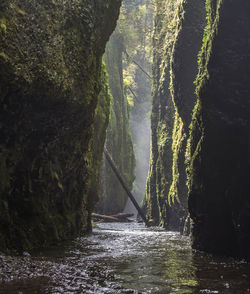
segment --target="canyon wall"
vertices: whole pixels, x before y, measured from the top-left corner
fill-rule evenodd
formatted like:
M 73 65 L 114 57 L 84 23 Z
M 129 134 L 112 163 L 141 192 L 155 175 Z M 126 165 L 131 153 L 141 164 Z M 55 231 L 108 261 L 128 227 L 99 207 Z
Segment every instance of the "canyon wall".
M 123 57 L 124 45 L 123 36 L 116 30 L 111 37 L 107 45 L 105 55 L 105 60 L 109 81 L 110 92 L 112 97 L 111 106 L 111 112 L 109 125 L 107 130 L 106 147 L 120 173 L 128 187 L 131 191 L 135 177 L 135 158 L 129 124 L 129 107 L 126 95 L 124 94 L 123 71 Z M 115 214 L 123 211 L 125 207 L 128 197 L 125 191 L 114 173 L 105 158 L 104 159 L 100 180 L 101 185 L 100 196 L 100 200 L 96 207 L 96 211 L 107 214 Z
M 90 229 L 90 215 L 93 203 L 97 201 L 96 181 L 98 177 L 109 114 L 110 97 L 102 64 L 102 57 L 108 39 L 115 27 L 119 12 L 121 1 L 117 0 L 94 1 L 90 0 L 73 1 L 49 0 L 17 0 L 12 1 L 6 0 L 0 2 L 0 98 L 1 108 L 0 139 L 0 250 L 15 249 L 20 250 L 49 245 L 60 240 L 70 238 Z M 99 134 L 98 143 L 93 138 L 93 131 Z
M 199 72 L 196 81 L 197 102 L 194 111 L 190 131 L 190 142 L 188 148 L 188 160 L 189 208 L 191 217 L 193 221 L 193 244 L 195 248 L 217 253 L 250 258 L 250 221 L 249 168 L 248 142 L 249 130 L 250 101 L 249 97 L 250 91 L 249 83 L 250 79 L 250 40 L 249 33 L 250 21 L 249 17 L 250 7 L 249 1 L 208 1 L 206 5 L 207 13 L 207 23 L 204 33 L 203 42 L 198 62 Z
M 153 102 L 151 120 L 151 129 L 152 133 L 151 144 L 151 157 L 149 175 L 147 185 L 146 203 L 149 217 L 152 224 L 160 224 L 166 228 L 172 230 L 183 230 L 186 220 L 188 220 L 187 203 L 187 193 L 185 163 L 185 151 L 188 134 L 188 129 L 191 119 L 191 112 L 195 102 L 195 98 L 194 93 L 195 87 L 193 83 L 198 72 L 197 65 L 197 57 L 202 41 L 202 34 L 205 21 L 205 7 L 204 2 L 196 1 L 157 1 L 155 20 L 155 30 L 153 44 L 154 49 L 153 72 Z
M 249 156 L 249 126 L 250 104 L 249 96 L 250 60 L 249 50 L 250 42 L 248 31 L 250 23 L 248 15 L 250 11 L 250 4 L 248 0 L 234 1 L 209 0 L 205 1 L 190 0 L 184 1 L 164 1 L 158 0 L 156 4 L 154 47 L 154 65 L 153 72 L 154 84 L 153 95 L 151 161 L 147 187 L 146 204 L 151 223 L 160 224 L 168 229 L 183 230 L 188 221 L 187 213 L 191 218 L 192 247 L 209 252 L 249 258 L 250 237 Z

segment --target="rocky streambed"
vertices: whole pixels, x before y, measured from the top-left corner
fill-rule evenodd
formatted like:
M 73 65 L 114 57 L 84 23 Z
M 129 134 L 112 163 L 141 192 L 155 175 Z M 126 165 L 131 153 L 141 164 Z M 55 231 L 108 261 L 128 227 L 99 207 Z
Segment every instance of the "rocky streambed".
M 7 256 L 3 254 L 0 253 L 0 283 L 8 283 L 6 282 L 21 280 L 35 278 L 40 277 L 44 277 L 49 276 L 47 270 L 47 261 L 46 264 L 46 268 L 43 261 L 39 261 L 35 260 L 29 256 L 23 255 L 25 256 Z

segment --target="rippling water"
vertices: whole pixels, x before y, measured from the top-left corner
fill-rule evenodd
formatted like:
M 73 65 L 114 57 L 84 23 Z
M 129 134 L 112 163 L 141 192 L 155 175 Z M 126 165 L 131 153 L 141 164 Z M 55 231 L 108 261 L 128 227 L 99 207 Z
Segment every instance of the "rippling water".
M 250 293 L 250 264 L 227 258 L 220 258 L 191 250 L 189 238 L 185 237 L 173 232 L 167 232 L 158 228 L 145 228 L 143 224 L 131 223 L 99 223 L 99 228 L 94 230 L 92 235 L 82 237 L 72 242 L 66 244 L 62 247 L 41 252 L 31 258 L 35 265 L 34 274 L 28 279 L 0 284 L 0 293 L 14 294 L 52 294 L 93 293 L 97 294 L 108 293 L 171 293 L 231 293 L 235 294 Z

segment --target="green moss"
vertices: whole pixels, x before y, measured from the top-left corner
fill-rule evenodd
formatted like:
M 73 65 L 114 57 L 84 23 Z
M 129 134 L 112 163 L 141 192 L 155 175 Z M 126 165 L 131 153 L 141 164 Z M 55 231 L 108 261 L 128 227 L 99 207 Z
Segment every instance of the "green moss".
M 184 16 L 184 7 L 185 1 L 180 1 L 177 3 L 173 1 L 157 1 L 155 21 L 156 24 L 154 36 L 154 59 L 153 74 L 154 78 L 153 85 L 153 104 L 151 121 L 152 127 L 152 140 L 150 166 L 147 185 L 146 202 L 148 214 L 154 221 L 154 222 L 166 227 L 168 220 L 167 210 L 174 202 L 180 202 L 178 194 L 179 176 L 179 153 L 182 147 L 183 125 L 175 103 L 174 78 L 172 70 L 173 54 L 179 33 L 182 27 L 182 23 Z
M 100 192 L 99 183 L 100 173 L 103 157 L 103 152 L 104 144 L 106 137 L 106 130 L 108 126 L 110 115 L 110 108 L 112 96 L 111 96 L 109 87 L 108 83 L 108 79 L 104 62 L 102 64 L 102 89 L 98 98 L 98 102 L 97 107 L 95 112 L 94 131 L 94 135 L 90 143 L 89 148 L 89 152 L 87 153 L 86 160 L 91 168 L 89 170 L 91 176 L 88 182 L 88 189 L 91 196 L 91 202 L 93 203 L 98 201 Z
M 150 169 L 147 185 L 147 192 L 146 197 L 149 216 L 157 223 L 162 225 L 169 229 L 179 229 L 179 227 L 184 225 L 184 219 L 187 215 L 187 191 L 185 165 L 185 153 L 186 144 L 190 145 L 190 140 L 187 142 L 188 134 L 188 126 L 190 123 L 192 115 L 192 110 L 196 101 L 195 91 L 196 85 L 192 84 L 196 77 L 198 72 L 201 74 L 197 64 L 197 55 L 203 46 L 205 49 L 204 39 L 209 40 L 209 35 L 203 36 L 205 12 L 205 2 L 195 5 L 193 1 L 168 1 L 158 0 L 156 6 L 155 27 L 154 34 L 153 99 L 152 115 L 151 120 L 152 124 L 152 139 Z M 197 112 L 201 105 L 197 104 L 195 108 Z M 188 152 L 186 152 L 186 156 L 189 156 Z
M 21 10 L 23 9 L 17 8 L 16 7 L 16 11 L 19 15 L 24 16 L 26 14 L 25 11 Z
M 217 31 L 219 21 L 220 9 L 222 4 L 222 0 L 218 1 L 215 10 L 213 10 L 211 0 L 206 0 L 206 17 L 207 23 L 204 30 L 203 35 L 202 47 L 198 55 L 198 73 L 197 77 L 195 81 L 196 88 L 195 92 L 197 97 L 197 101 L 192 114 L 192 119 L 191 123 L 189 127 L 189 138 L 186 151 L 187 176 L 187 184 L 190 194 L 193 189 L 193 191 L 198 189 L 196 182 L 196 174 L 194 166 L 195 161 L 199 160 L 199 156 L 201 151 L 201 146 L 205 136 L 204 127 L 202 119 L 202 103 L 200 99 L 200 94 L 203 88 L 205 88 L 208 80 L 209 80 L 208 65 L 212 51 L 213 40 Z
M 6 34 L 7 30 L 7 28 L 6 24 L 1 22 L 1 21 L 0 19 L 1 24 L 0 25 L 0 29 L 3 34 Z
M 8 60 L 8 56 L 3 52 L 0 52 L 0 58 L 4 59 L 4 61 L 7 61 Z
M 196 93 L 198 97 L 201 89 L 209 78 L 209 73 L 208 75 L 207 67 L 210 57 L 212 50 L 212 45 L 215 34 L 216 34 L 219 20 L 219 12 L 222 2 L 222 0 L 217 1 L 215 12 L 215 15 L 212 6 L 212 1 L 210 0 L 206 0 L 206 10 L 207 14 L 206 16 L 207 24 L 205 27 L 203 35 L 203 43 L 200 51 L 198 55 L 198 67 L 199 71 L 196 79 L 194 83 L 196 84 Z M 194 117 L 195 115 L 195 110 L 194 112 Z
M 183 128 L 183 123 L 177 112 L 176 111 L 175 118 L 175 122 L 173 131 L 172 146 L 173 155 L 172 172 L 173 178 L 172 183 L 170 187 L 168 197 L 168 201 L 169 205 L 174 204 L 175 200 L 176 200 L 180 203 L 178 188 L 180 173 L 179 175 L 178 158 L 182 147 L 183 139 L 184 141 Z

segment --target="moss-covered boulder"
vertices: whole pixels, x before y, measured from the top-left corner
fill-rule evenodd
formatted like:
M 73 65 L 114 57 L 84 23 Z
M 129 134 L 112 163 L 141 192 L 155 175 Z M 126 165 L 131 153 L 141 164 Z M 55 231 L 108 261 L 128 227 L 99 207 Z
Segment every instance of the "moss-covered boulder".
M 115 26 L 119 14 L 120 0 L 93 1 L 89 0 L 73 1 L 49 0 L 6 0 L 1 2 L 0 7 L 0 133 L 1 140 L 0 150 L 0 250 L 16 248 L 20 249 L 44 246 L 56 241 L 74 236 L 81 231 L 86 231 L 89 226 L 89 212 L 94 201 L 90 193 L 93 179 L 97 174 L 93 161 L 95 151 L 100 158 L 105 134 L 105 128 L 109 110 L 109 97 L 104 85 L 103 94 L 99 95 L 103 80 L 102 58 L 108 38 Z M 93 148 L 93 123 L 97 114 L 96 109 L 102 109 L 100 136 L 100 148 Z M 97 133 L 98 126 L 94 126 Z

